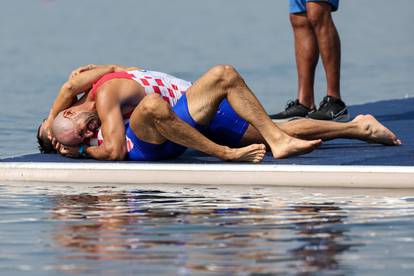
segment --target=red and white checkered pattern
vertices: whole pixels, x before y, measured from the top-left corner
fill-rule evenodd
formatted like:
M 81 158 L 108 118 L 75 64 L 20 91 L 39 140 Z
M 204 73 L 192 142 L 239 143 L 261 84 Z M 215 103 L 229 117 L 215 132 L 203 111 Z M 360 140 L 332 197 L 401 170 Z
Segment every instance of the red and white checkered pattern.
M 176 104 L 181 96 L 185 93 L 192 84 L 192 83 L 175 77 L 171 75 L 165 73 L 153 71 L 141 70 L 134 70 L 132 71 L 128 71 L 128 73 L 134 75 L 133 79 L 143 86 L 147 94 L 155 93 L 159 94 L 162 98 L 172 106 Z
M 141 70 L 128 71 L 128 73 L 132 75 L 132 78 L 144 87 L 146 94 L 156 93 L 162 96 L 162 98 L 172 106 L 175 106 L 178 101 L 181 97 L 188 89 L 192 84 L 192 83 L 175 77 L 171 75 L 165 73 L 153 71 Z M 93 136 L 95 137 L 90 138 L 89 144 L 93 146 L 97 146 L 103 144 L 103 137 L 101 129 Z M 132 150 L 134 144 L 126 137 L 128 152 Z M 128 123 L 131 113 L 123 115 L 124 116 L 124 125 Z
M 92 146 L 97 146 L 101 145 L 104 141 L 103 137 L 102 130 L 100 127 L 94 134 L 90 139 L 89 137 L 89 143 L 86 143 Z M 129 122 L 129 119 L 131 115 L 131 113 L 130 113 L 123 115 L 124 123 L 125 127 Z M 132 150 L 133 146 L 131 141 L 127 139 L 127 141 L 128 151 Z

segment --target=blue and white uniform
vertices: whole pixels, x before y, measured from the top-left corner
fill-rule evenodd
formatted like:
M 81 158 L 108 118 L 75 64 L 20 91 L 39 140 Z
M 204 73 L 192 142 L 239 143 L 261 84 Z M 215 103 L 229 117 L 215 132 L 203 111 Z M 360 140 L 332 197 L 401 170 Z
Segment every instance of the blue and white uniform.
M 189 113 L 187 99 L 185 92 L 191 87 L 192 83 L 161 72 L 142 70 L 135 70 L 121 73 L 113 73 L 103 76 L 96 84 L 93 89 L 94 97 L 96 97 L 97 90 L 104 82 L 114 78 L 122 78 L 133 79 L 139 84 L 144 87 L 146 94 L 157 93 L 167 102 L 171 105 L 173 110 L 179 118 L 198 130 L 211 140 L 219 144 L 233 147 L 237 146 L 244 135 L 249 125 L 244 119 L 240 118 L 232 108 L 226 99 L 221 102 L 215 116 L 208 125 L 200 125 L 196 123 Z M 129 121 L 125 121 L 126 140 L 129 160 L 138 161 L 149 161 L 170 159 L 180 156 L 187 148 L 170 141 L 167 141 L 161 144 L 154 144 L 143 141 L 137 137 L 129 125 Z M 93 141 L 91 139 L 91 145 L 99 145 L 103 143 L 103 137 L 100 130 Z

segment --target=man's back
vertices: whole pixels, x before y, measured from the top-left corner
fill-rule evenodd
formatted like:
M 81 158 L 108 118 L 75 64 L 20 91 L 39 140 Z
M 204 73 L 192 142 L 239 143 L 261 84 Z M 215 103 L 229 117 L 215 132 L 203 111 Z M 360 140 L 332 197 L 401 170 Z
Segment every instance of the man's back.
M 181 97 L 192 84 L 192 83 L 161 72 L 142 70 L 131 70 L 133 71 L 109 73 L 105 75 L 95 83 L 89 95 L 89 100 L 99 102 L 98 106 L 103 110 L 97 110 L 103 114 L 108 112 L 107 107 L 108 101 L 118 105 L 121 113 L 124 124 L 128 123 L 129 118 L 132 112 L 135 108 L 146 95 L 155 93 L 160 95 L 164 101 L 168 102 L 173 107 Z M 102 128 L 99 131 L 91 141 L 92 145 L 103 144 Z

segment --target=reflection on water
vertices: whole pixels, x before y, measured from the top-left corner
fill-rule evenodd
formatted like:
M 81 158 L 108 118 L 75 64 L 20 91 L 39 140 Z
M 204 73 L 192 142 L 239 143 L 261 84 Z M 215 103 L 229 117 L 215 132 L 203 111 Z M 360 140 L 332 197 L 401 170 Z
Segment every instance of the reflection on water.
M 366 196 L 363 189 L 360 194 L 336 192 L 324 194 L 313 190 L 291 189 L 225 187 L 220 189 L 201 187 L 196 189 L 189 187 L 148 188 L 120 187 L 89 187 L 84 191 L 66 187 L 57 188 L 23 187 L 33 192 L 23 197 L 21 191 L 16 191 L 16 187 L 4 186 L 0 202 L 5 214 L 0 220 L 1 225 L 13 231 L 21 231 L 24 225 L 26 237 L 18 242 L 37 248 L 34 252 L 14 247 L 8 242 L 1 242 L 0 268 L 11 270 L 30 270 L 34 272 L 99 274 L 104 273 L 118 275 L 126 273 L 187 275 L 194 274 L 235 274 L 239 275 L 262 274 L 296 274 L 303 275 L 318 274 L 341 275 L 360 271 L 361 259 L 378 259 L 378 250 L 388 250 L 397 244 L 387 240 L 391 231 L 396 232 L 395 238 L 408 242 L 413 242 L 414 208 L 412 197 L 384 196 L 380 193 L 375 196 Z M 414 256 L 407 258 L 413 252 L 405 252 L 406 259 L 384 267 L 393 270 L 399 268 L 408 273 Z M 20 262 L 13 258 L 13 254 L 27 256 Z M 411 227 L 398 229 L 400 223 L 410 223 Z M 7 238 L 6 231 L 0 231 L 0 238 Z M 7 219 L 8 215 L 19 219 L 13 221 Z M 382 240 L 378 243 L 374 238 L 382 236 Z M 361 266 L 371 269 L 367 264 Z M 39 241 L 33 245 L 33 239 Z
M 333 229 L 334 225 L 341 225 L 347 214 L 332 203 L 308 204 L 289 206 L 280 205 L 277 209 L 249 205 L 249 198 L 243 198 L 241 202 L 237 202 L 198 195 L 188 196 L 169 194 L 159 191 L 143 191 L 137 190 L 126 193 L 95 195 L 75 195 L 59 196 L 54 199 L 56 206 L 52 214 L 53 219 L 66 222 L 55 228 L 53 238 L 57 244 L 74 250 L 72 255 L 63 257 L 72 259 L 121 260 L 133 260 L 152 263 L 176 264 L 180 263 L 183 269 L 202 271 L 235 272 L 281 272 L 288 262 L 304 271 L 314 270 L 337 269 L 336 255 L 350 248 L 352 244 L 345 242 L 346 228 Z M 296 238 L 286 237 L 285 231 L 294 231 Z M 277 243 L 284 243 L 287 250 L 279 250 Z M 290 247 L 290 241 L 297 242 L 298 246 Z

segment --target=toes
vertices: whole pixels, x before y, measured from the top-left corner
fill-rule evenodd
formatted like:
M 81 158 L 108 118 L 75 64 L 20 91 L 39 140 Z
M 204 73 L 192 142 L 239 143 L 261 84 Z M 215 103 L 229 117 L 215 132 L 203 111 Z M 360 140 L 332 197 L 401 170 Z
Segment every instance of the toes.
M 315 146 L 317 147 L 321 145 L 322 144 L 322 140 L 318 139 L 320 140 L 315 140 L 314 143 Z
M 263 160 L 263 156 L 257 156 L 254 160 L 253 158 L 253 163 L 258 163 L 262 161 Z

